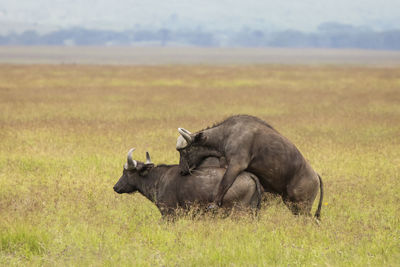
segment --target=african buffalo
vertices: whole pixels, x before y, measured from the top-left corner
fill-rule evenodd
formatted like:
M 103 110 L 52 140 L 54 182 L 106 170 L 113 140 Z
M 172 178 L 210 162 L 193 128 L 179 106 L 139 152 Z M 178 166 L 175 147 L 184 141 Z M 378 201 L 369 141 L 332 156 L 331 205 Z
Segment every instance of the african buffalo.
M 219 185 L 218 192 L 214 200 L 219 207 L 223 204 L 223 197 L 235 181 L 238 174 L 245 170 L 257 176 L 265 191 L 281 195 L 285 203 L 294 214 L 310 214 L 312 206 L 320 187 L 320 198 L 315 217 L 319 219 L 323 195 L 323 186 L 321 178 L 312 168 L 302 155 L 295 145 L 267 123 L 257 117 L 246 115 L 238 115 L 230 117 L 223 121 L 208 128 L 195 133 L 191 133 L 183 128 L 178 128 L 180 135 L 177 142 L 177 149 L 180 154 L 180 167 L 184 176 L 196 168 L 204 157 L 225 157 L 228 167 Z
M 217 186 L 220 182 L 226 169 L 219 167 L 219 159 L 207 159 L 198 170 L 194 172 L 189 176 L 183 178 L 180 172 L 179 165 L 160 165 L 156 166 L 151 162 L 149 154 L 146 152 L 146 162 L 144 163 L 132 159 L 132 153 L 134 149 L 128 151 L 127 162 L 124 166 L 123 173 L 119 180 L 114 187 L 114 191 L 120 194 L 125 193 L 132 193 L 138 191 L 148 199 L 155 203 L 163 216 L 174 215 L 177 209 L 187 210 L 195 204 L 199 207 L 205 207 L 213 201 L 217 192 Z M 262 188 L 256 176 L 246 172 L 239 174 L 235 182 L 225 195 L 223 208 L 229 210 L 233 208 L 238 209 L 259 209 L 262 195 Z

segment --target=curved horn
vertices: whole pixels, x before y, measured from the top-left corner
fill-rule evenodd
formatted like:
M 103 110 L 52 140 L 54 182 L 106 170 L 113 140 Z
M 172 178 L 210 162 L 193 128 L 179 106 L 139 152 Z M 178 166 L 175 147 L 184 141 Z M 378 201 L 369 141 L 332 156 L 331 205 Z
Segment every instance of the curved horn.
M 146 152 L 146 160 L 145 164 L 153 164 L 151 161 L 151 160 L 150 156 L 148 152 Z
M 129 170 L 134 169 L 136 168 L 137 164 L 136 160 L 133 160 L 132 158 L 132 154 L 135 149 L 136 148 L 131 148 L 128 153 L 127 156 L 127 163 L 125 165 L 125 169 Z
M 178 139 L 177 137 L 176 149 L 179 150 L 184 148 L 188 146 L 188 143 L 187 142 L 182 135 L 179 135 Z
M 178 128 L 178 132 L 182 135 L 188 144 L 190 144 L 192 141 L 191 132 L 190 132 L 187 130 L 183 128 Z

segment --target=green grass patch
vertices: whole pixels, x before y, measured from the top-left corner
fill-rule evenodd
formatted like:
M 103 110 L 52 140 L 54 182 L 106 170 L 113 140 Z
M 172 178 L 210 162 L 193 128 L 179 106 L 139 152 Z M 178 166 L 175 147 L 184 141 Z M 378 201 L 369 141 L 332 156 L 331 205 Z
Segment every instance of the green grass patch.
M 0 228 L 0 250 L 3 255 L 10 254 L 14 254 L 21 257 L 30 258 L 34 255 L 39 255 L 43 254 L 47 251 L 47 247 L 49 243 L 49 235 L 42 230 L 28 225 L 20 224 L 18 225 L 14 225 L 7 228 Z

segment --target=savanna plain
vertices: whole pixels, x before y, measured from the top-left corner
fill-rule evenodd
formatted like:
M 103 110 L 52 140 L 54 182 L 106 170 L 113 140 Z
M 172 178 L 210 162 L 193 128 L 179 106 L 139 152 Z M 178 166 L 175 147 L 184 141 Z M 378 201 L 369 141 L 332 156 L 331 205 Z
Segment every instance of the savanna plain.
M 17 65 L 1 64 L 0 69 L 0 265 L 89 266 L 227 266 L 399 266 L 400 260 L 400 67 L 275 65 L 174 65 L 152 66 L 62 65 Z M 199 130 L 234 114 L 250 114 L 262 118 L 295 143 L 324 181 L 325 191 L 320 226 L 312 218 L 293 216 L 278 197 L 266 196 L 258 215 L 182 217 L 174 222 L 162 220 L 157 208 L 140 194 L 118 195 L 111 189 L 121 175 L 128 149 L 135 146 L 134 159 L 144 161 L 146 151 L 150 152 L 154 163 L 178 163 L 179 156 L 175 149 L 178 126 L 194 131 Z

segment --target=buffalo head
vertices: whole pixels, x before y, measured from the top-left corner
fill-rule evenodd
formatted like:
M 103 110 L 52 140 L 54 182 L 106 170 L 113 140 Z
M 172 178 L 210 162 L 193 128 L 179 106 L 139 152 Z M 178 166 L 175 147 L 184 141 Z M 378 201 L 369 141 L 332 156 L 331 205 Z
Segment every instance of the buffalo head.
M 151 161 L 150 156 L 148 152 L 146 152 L 146 161 L 145 163 L 137 161 L 132 159 L 132 154 L 135 148 L 129 150 L 127 157 L 127 161 L 124 166 L 122 175 L 118 181 L 113 188 L 115 192 L 120 194 L 125 193 L 132 193 L 138 190 L 137 186 L 141 178 L 145 177 L 150 169 L 154 167 L 154 165 Z
M 194 169 L 206 158 L 212 156 L 216 157 L 220 157 L 221 155 L 219 152 L 207 145 L 207 141 L 208 137 L 202 132 L 194 133 L 193 134 L 187 130 L 182 128 L 177 128 L 180 135 L 177 140 L 176 148 L 180 155 L 180 161 L 179 163 L 182 175 L 186 175 L 190 173 Z

